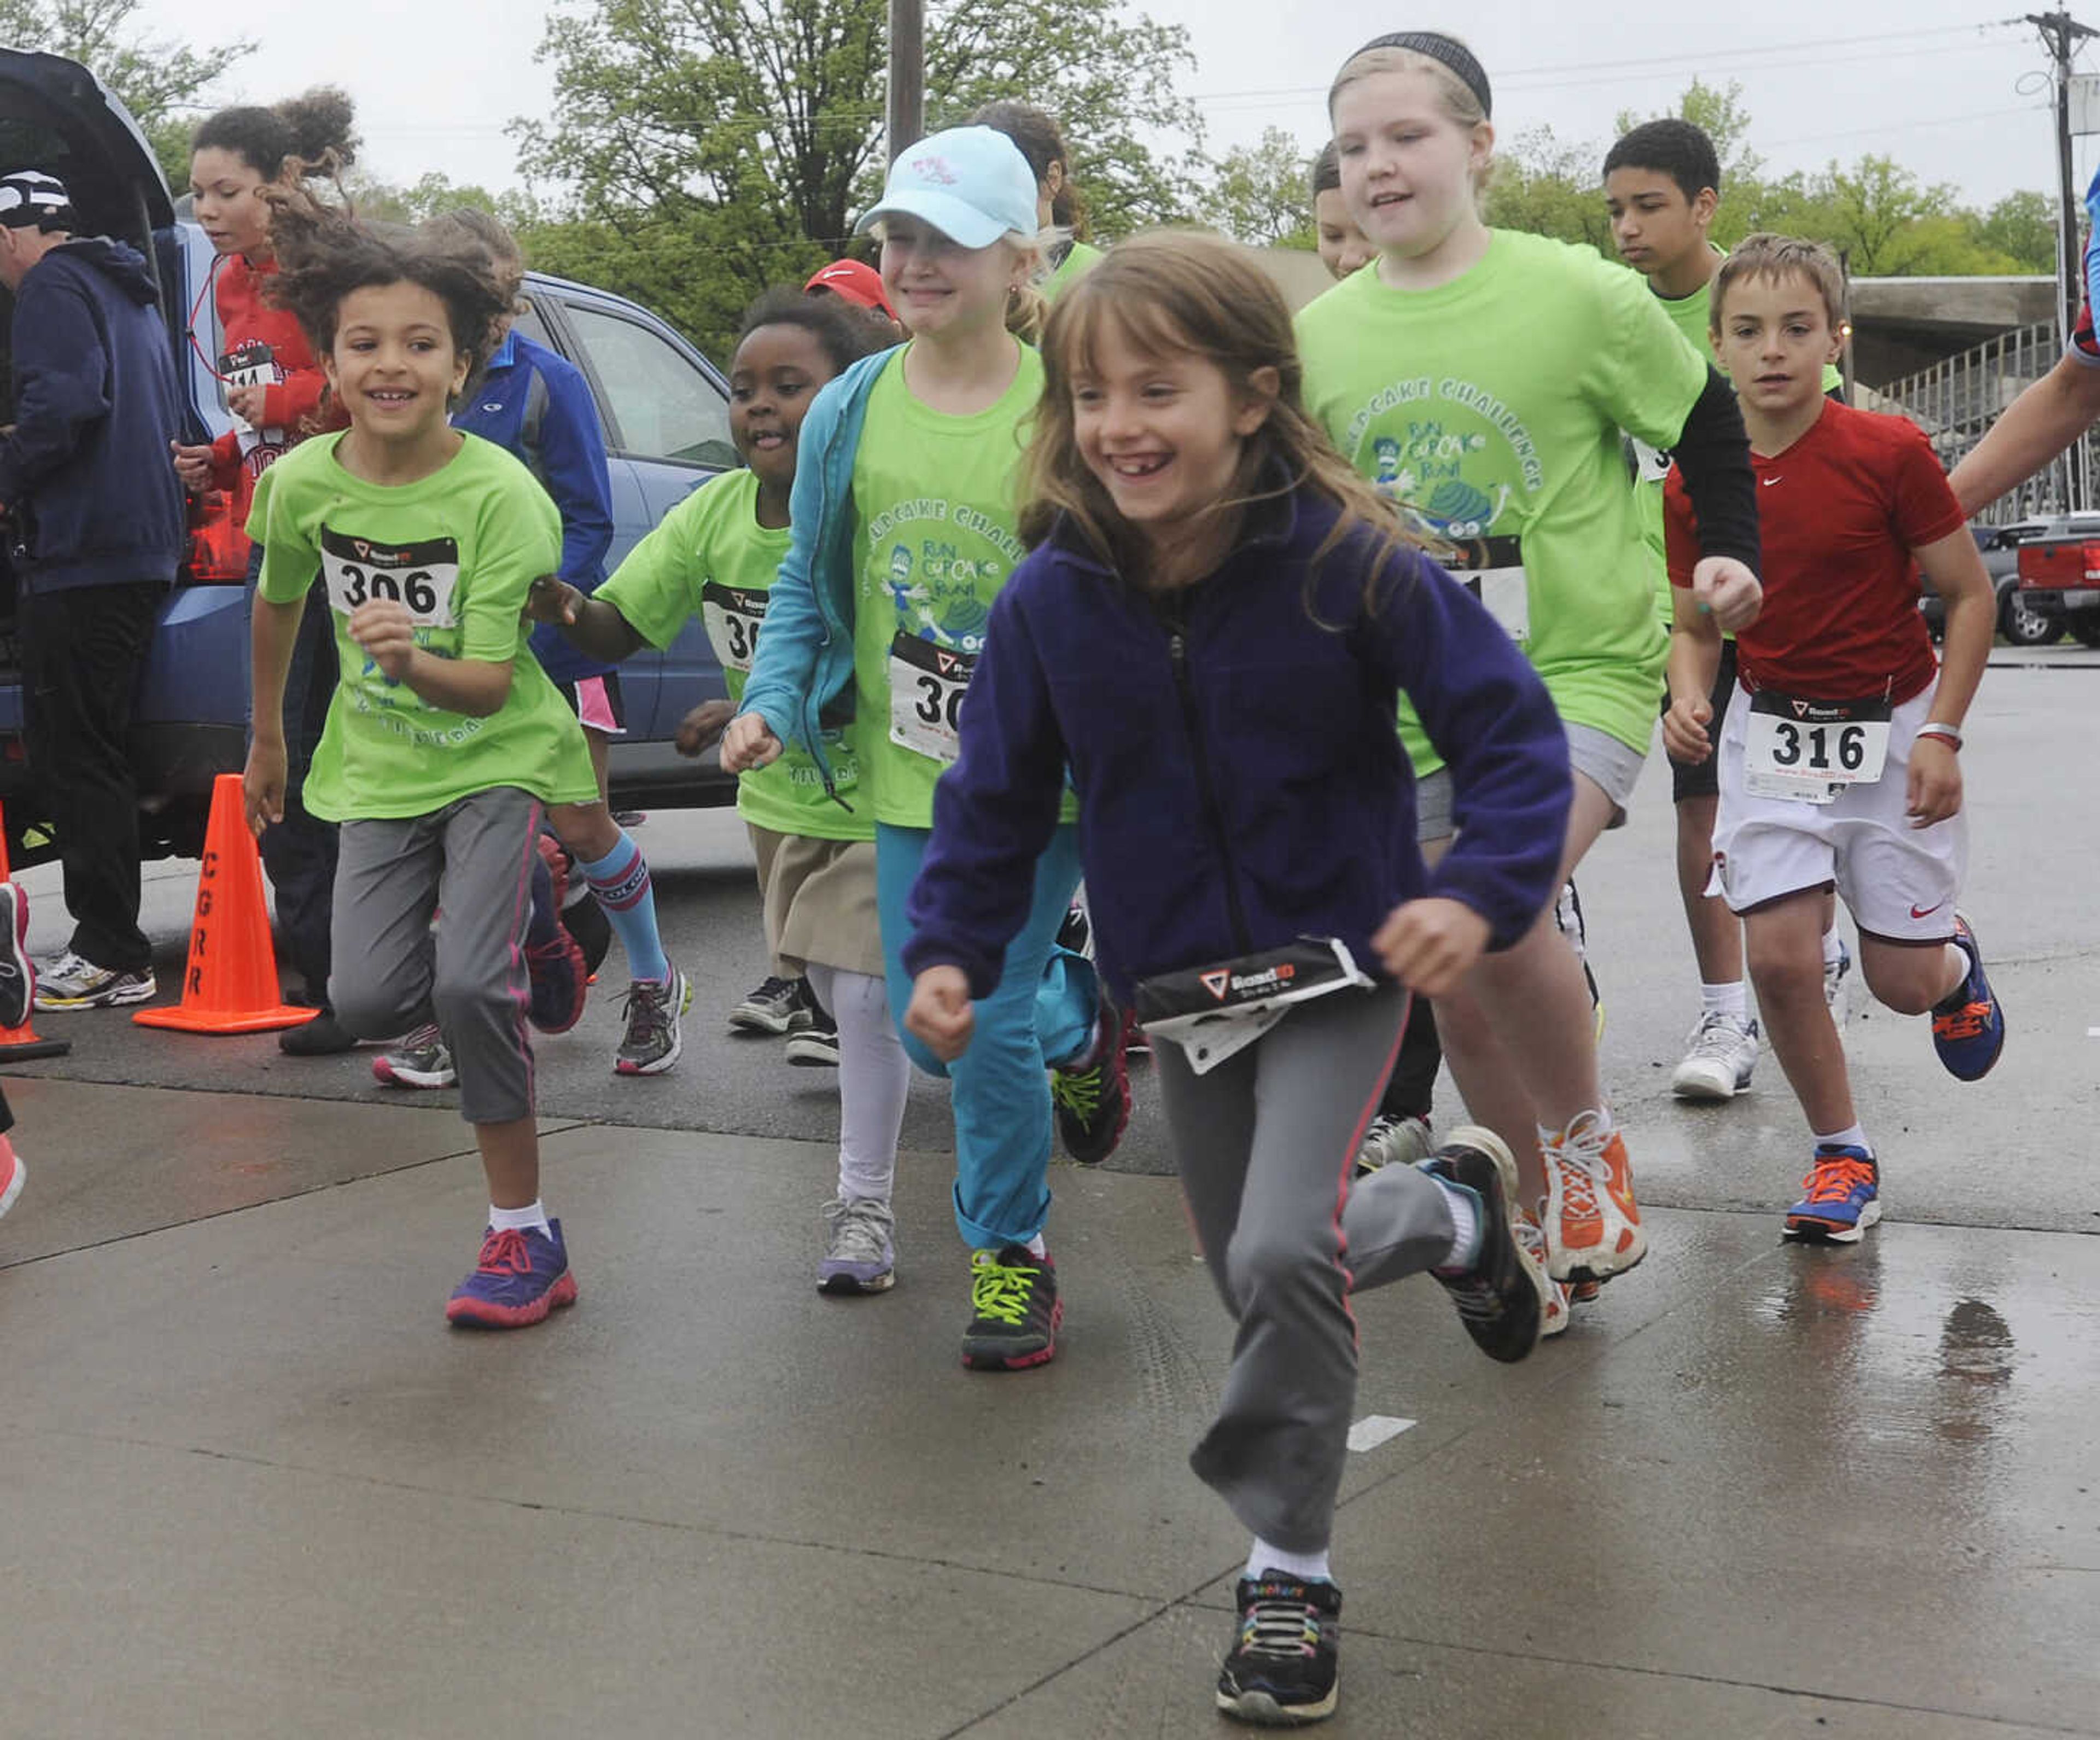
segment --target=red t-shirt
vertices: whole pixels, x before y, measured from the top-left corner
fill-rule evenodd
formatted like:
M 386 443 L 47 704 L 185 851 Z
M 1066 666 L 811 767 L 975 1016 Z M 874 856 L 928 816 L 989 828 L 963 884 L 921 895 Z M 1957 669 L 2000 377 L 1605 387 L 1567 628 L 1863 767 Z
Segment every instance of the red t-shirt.
M 1768 687 L 1802 698 L 1835 701 L 1886 697 L 1894 704 L 1909 699 L 1934 681 L 1937 661 L 1918 603 L 1920 587 L 1912 552 L 1961 531 L 1966 522 L 1924 433 L 1906 418 L 1870 413 L 1824 400 L 1816 424 L 1780 456 L 1751 455 L 1758 487 L 1764 604 L 1757 621 L 1737 635 L 1739 679 L 1749 692 Z M 1679 474 L 1673 469 L 1665 490 L 1669 574 L 1673 584 L 1688 587 L 1700 555 L 1696 518 Z
M 244 436 L 237 428 L 214 442 L 214 485 L 233 496 L 235 525 L 245 526 L 256 478 L 276 456 L 310 433 L 325 388 L 325 378 L 294 316 L 265 299 L 262 289 L 276 271 L 276 261 L 253 263 L 244 256 L 232 255 L 219 263 L 213 286 L 226 352 L 230 355 L 249 344 L 265 347 L 276 382 L 266 385 L 263 425 Z M 341 426 L 338 417 L 328 426 Z

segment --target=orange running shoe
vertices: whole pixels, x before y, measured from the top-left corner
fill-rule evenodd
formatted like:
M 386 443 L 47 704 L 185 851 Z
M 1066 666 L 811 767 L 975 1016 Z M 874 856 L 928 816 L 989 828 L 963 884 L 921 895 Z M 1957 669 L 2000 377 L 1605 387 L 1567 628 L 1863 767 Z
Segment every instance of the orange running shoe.
M 1548 1184 L 1546 1227 L 1548 1273 L 1563 1281 L 1605 1280 L 1637 1265 L 1646 1255 L 1647 1241 L 1631 1186 L 1630 1164 L 1622 1137 L 1612 1125 L 1608 1113 L 1600 1109 L 1582 1112 L 1558 1136 L 1541 1140 Z

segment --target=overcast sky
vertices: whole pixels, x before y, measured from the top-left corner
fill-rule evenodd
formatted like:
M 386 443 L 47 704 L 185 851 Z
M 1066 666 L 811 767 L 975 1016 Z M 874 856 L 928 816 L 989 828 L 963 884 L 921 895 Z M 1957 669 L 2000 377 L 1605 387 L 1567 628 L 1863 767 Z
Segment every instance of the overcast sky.
M 1652 113 L 1669 106 L 1693 75 L 1741 84 L 1756 150 L 1780 170 L 1881 152 L 1982 204 L 2020 187 L 2053 190 L 2054 161 L 2045 55 L 2032 27 L 1983 24 L 1990 10 L 1954 0 L 1768 0 L 1736 9 L 1626 6 L 1622 0 L 1515 0 L 1383 14 L 1355 0 L 1153 0 L 1139 8 L 1188 28 L 1198 66 L 1185 86 L 1205 115 L 1212 151 L 1257 139 L 1265 124 L 1285 127 L 1310 148 L 1322 138 L 1324 90 L 1342 58 L 1368 36 L 1388 28 L 1461 28 L 1494 81 L 1497 121 L 1505 137 L 1545 123 L 1564 140 L 1607 143 L 1620 108 Z M 533 59 L 546 8 L 532 0 L 356 0 L 347 8 L 257 7 L 250 33 L 265 45 L 233 69 L 219 95 L 229 100 L 270 101 L 322 81 L 343 84 L 357 100 L 370 172 L 402 183 L 439 168 L 457 180 L 502 188 L 520 181 L 504 123 L 518 114 L 547 112 L 552 83 Z M 233 12 L 178 0 L 143 0 L 138 17 L 150 32 L 196 42 L 196 20 Z M 2079 146 L 2080 190 L 2100 140 Z

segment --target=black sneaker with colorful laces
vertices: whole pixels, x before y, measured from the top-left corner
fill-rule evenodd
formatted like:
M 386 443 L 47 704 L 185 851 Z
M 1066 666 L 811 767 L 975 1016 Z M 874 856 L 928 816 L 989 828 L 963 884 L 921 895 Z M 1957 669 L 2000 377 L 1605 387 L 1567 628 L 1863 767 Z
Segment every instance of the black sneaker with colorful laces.
M 1127 1063 L 1123 1041 L 1123 1017 L 1103 993 L 1099 1001 L 1096 1029 L 1091 1061 L 1075 1066 L 1052 1067 L 1050 1090 L 1060 1134 L 1067 1152 L 1079 1164 L 1101 1165 L 1117 1148 L 1129 1120 L 1130 1100 Z
M 1512 1205 L 1518 1200 L 1515 1164 L 1506 1145 L 1492 1132 L 1476 1126 L 1460 1126 L 1451 1131 L 1432 1158 L 1420 1164 L 1429 1174 L 1470 1192 L 1479 1201 L 1478 1255 L 1471 1268 L 1458 1271 L 1436 1269 L 1431 1272 L 1451 1296 L 1468 1334 L 1487 1356 L 1505 1363 L 1519 1362 L 1531 1354 L 1540 1336 L 1549 1280 L 1538 1261 L 1517 1236 Z
M 963 1364 L 971 1370 L 1020 1370 L 1045 1363 L 1053 1358 L 1062 1311 L 1054 1263 L 1048 1256 L 1038 1258 L 1024 1244 L 1009 1244 L 994 1250 L 981 1249 L 972 1253 L 972 1319 L 962 1341 Z
M 1216 1694 L 1218 1709 L 1240 1720 L 1260 1725 L 1288 1726 L 1321 1720 L 1332 1714 L 1336 1705 L 1341 1592 L 1331 1581 L 1295 1579 L 1270 1569 L 1259 1579 L 1241 1579 L 1235 1592 L 1239 1618 L 1234 1643 L 1220 1668 Z

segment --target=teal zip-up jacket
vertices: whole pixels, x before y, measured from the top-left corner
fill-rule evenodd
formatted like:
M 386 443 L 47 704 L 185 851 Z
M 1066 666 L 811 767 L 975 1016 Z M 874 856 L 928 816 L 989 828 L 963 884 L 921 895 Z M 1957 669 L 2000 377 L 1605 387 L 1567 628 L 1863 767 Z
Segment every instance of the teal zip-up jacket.
M 791 542 L 768 598 L 764 628 L 739 711 L 759 716 L 782 744 L 797 740 L 816 761 L 828 795 L 840 804 L 823 746 L 823 725 L 837 725 L 851 715 L 854 675 L 855 567 L 852 543 L 852 478 L 868 399 L 876 378 L 894 353 L 893 349 L 861 359 L 820 390 L 805 416 L 797 443 L 797 468 L 791 498 Z

